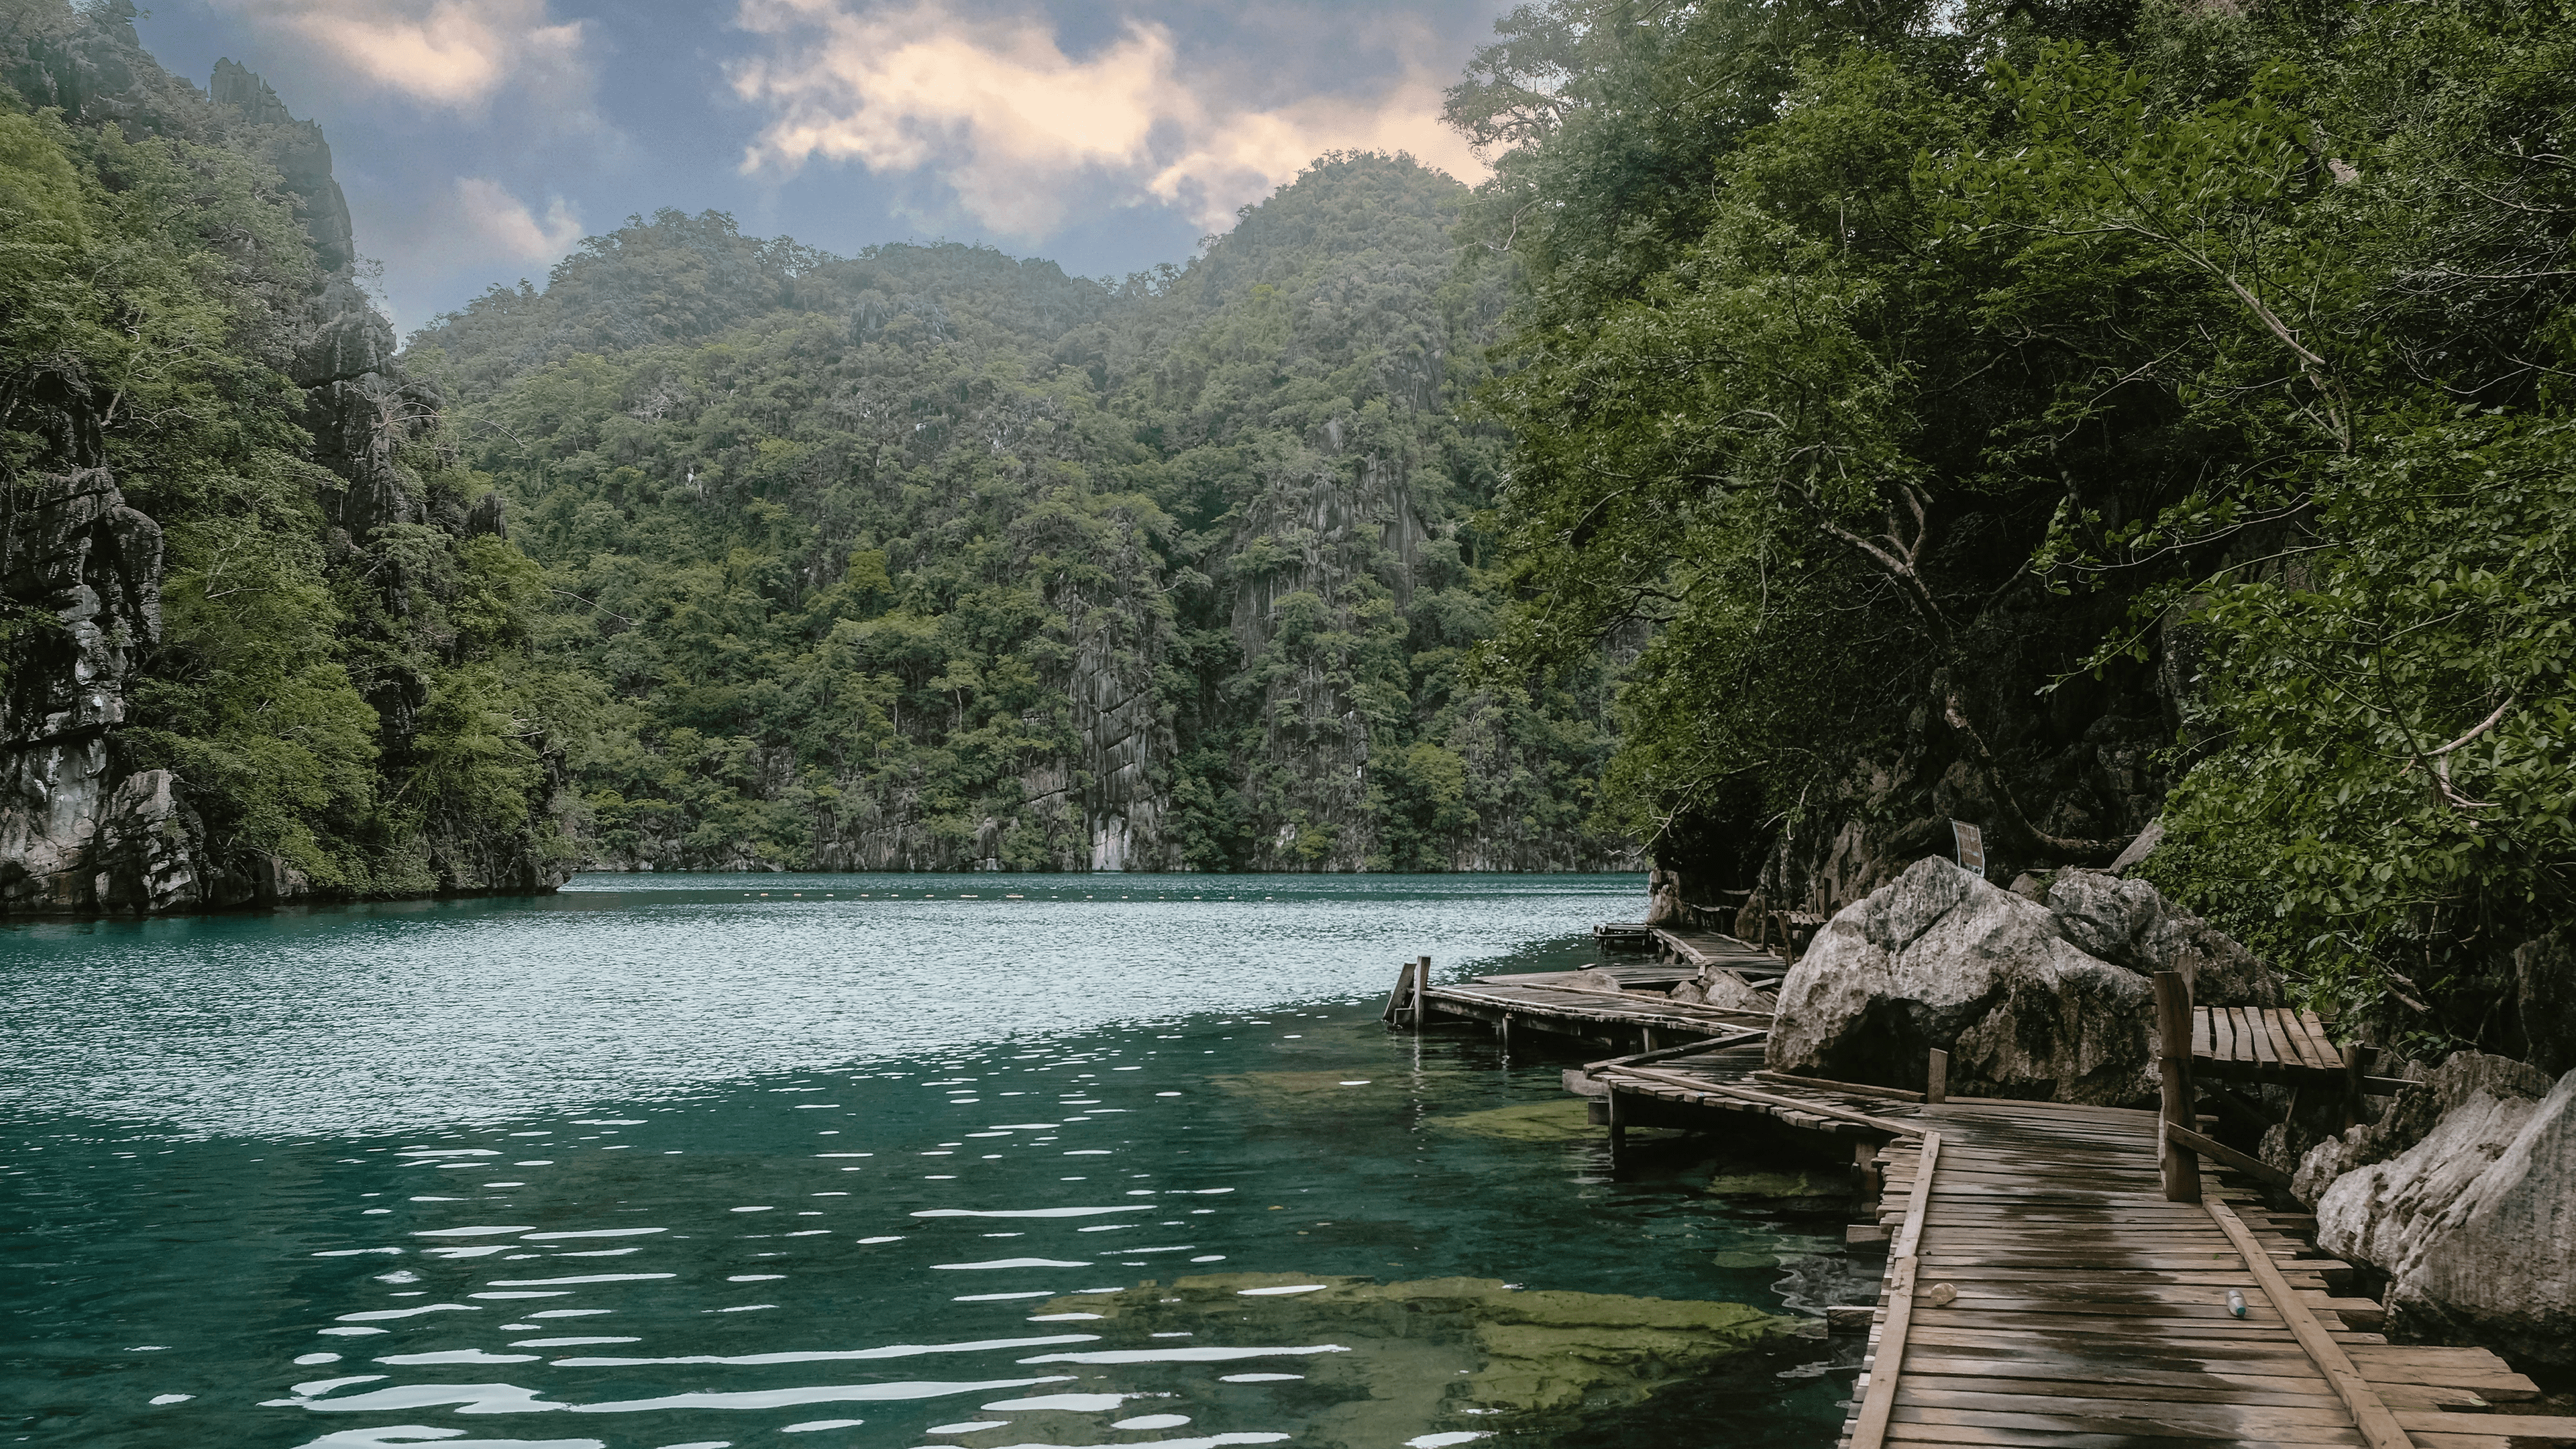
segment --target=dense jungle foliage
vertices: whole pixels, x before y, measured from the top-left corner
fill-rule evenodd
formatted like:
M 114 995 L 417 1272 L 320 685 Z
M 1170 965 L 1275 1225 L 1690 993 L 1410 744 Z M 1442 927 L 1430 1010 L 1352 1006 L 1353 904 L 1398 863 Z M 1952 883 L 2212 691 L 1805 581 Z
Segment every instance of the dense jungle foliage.
M 2163 702 L 2166 841 L 2144 870 L 2294 970 L 2311 994 L 2430 1038 L 2512 1043 L 2510 951 L 2572 915 L 2576 424 L 2573 420 L 2576 20 L 2558 2 L 2050 4 L 1560 3 L 1518 9 L 1451 96 L 1451 120 L 1494 148 L 1498 172 L 1468 211 L 1469 257 L 1508 257 L 1520 280 L 1485 399 L 1519 438 L 1495 520 L 1522 602 L 1488 661 L 1509 677 L 1580 660 L 1614 626 L 1654 630 L 1623 699 L 1612 805 L 1661 852 L 1845 821 L 1896 828 L 1872 774 L 1909 747 L 1960 762 L 2005 856 L 2036 869 L 2105 861 L 2129 834 L 2056 799 L 2045 767 L 2051 731 L 2130 701 Z
M 449 435 L 511 501 L 512 539 L 547 571 L 547 651 L 577 657 L 612 693 L 578 771 L 586 834 L 602 859 L 673 866 L 747 865 L 1427 869 L 1595 865 L 1615 851 L 1583 830 L 1607 741 L 1600 667 L 1543 691 L 1461 684 L 1463 651 L 1489 633 L 1494 600 L 1471 515 L 1491 500 L 1502 436 L 1461 422 L 1451 400 L 1476 380 L 1505 275 L 1459 276 L 1451 236 L 1465 189 L 1406 160 L 1328 156 L 1188 264 L 1105 284 L 968 246 L 883 246 L 849 259 L 739 235 L 727 217 L 665 213 L 585 243 L 543 288 L 497 289 L 414 339 L 408 363 L 447 388 Z

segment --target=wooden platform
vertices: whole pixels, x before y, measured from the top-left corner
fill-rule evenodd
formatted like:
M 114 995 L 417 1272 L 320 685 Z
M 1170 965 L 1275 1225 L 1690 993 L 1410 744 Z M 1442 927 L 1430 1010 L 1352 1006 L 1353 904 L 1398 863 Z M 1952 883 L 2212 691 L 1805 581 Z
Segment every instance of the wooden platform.
M 1653 1051 L 1693 1041 L 1739 1038 L 1768 1028 L 1770 1015 L 1674 1001 L 1652 987 L 1690 978 L 1696 969 L 1612 966 L 1606 969 L 1628 987 L 1633 982 L 1647 989 L 1608 991 L 1572 986 L 1577 973 L 1560 972 L 1481 977 L 1467 982 L 1429 987 L 1422 995 L 1428 1024 L 1443 1019 L 1480 1021 L 1494 1025 L 1509 1042 L 1514 1031 L 1538 1031 L 1623 1051 Z
M 1914 1094 L 1771 1074 L 1763 1068 L 1764 1047 L 1758 1040 L 1662 1054 L 1652 1061 L 1607 1061 L 1564 1073 L 1570 1091 L 1609 1098 L 1613 1133 L 1629 1119 L 1674 1126 L 1688 1120 L 1673 1113 L 1709 1114 L 1712 1124 L 1728 1116 L 1772 1119 L 1792 1128 L 1875 1145 L 1901 1133 L 1917 1130 L 1909 1120 L 1921 1107 Z
M 2514 1437 L 2551 1436 L 2568 1422 L 2461 1413 L 2536 1394 L 2535 1386 L 2485 1350 L 2387 1345 L 2376 1301 L 2339 1296 L 2348 1268 L 2310 1253 L 2307 1217 L 2269 1212 L 2253 1186 L 2205 1166 L 2204 1202 L 2169 1202 L 2159 1184 L 2155 1113 L 2037 1103 L 1953 1101 L 1912 1111 L 1923 1135 L 1894 1140 L 1881 1155 L 1880 1223 L 1894 1239 L 1845 1449 L 1892 1445 L 2368 1445 L 2375 1449 L 2504 1449 Z
M 1725 933 L 1657 926 L 1651 930 L 1655 950 L 1660 957 L 1696 969 L 1714 968 L 1731 970 L 1759 985 L 1785 974 L 1788 965 L 1778 956 Z
M 1652 951 L 1655 945 L 1651 926 L 1637 922 L 1604 922 L 1596 925 L 1594 933 L 1596 945 L 1605 950 L 1634 951 Z

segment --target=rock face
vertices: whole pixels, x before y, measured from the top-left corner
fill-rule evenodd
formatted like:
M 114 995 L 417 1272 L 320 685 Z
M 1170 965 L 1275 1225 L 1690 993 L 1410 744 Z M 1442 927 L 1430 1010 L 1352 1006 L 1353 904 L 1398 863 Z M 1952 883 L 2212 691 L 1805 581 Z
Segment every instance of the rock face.
M 2088 870 L 2072 869 L 2057 871 L 2044 900 L 2065 939 L 2092 956 L 2144 973 L 2175 969 L 2191 981 L 2196 1005 L 2280 1006 L 2283 998 L 2278 978 L 2243 946 L 2167 900 L 2149 883 Z
M 2297 1164 L 2291 1191 L 2313 1206 L 2336 1179 L 2372 1164 L 2393 1159 L 2425 1139 L 2445 1116 L 2479 1093 L 2498 1098 L 2539 1098 L 2551 1088 L 2550 1074 L 2522 1062 L 2488 1053 L 2458 1052 L 2430 1071 L 2412 1068 L 2417 1081 L 2392 1099 L 2375 1121 L 2361 1123 L 2310 1147 Z
M 2336 1176 L 2316 1200 L 2319 1245 L 2331 1253 L 2380 1268 L 2390 1275 L 2391 1329 L 2412 1335 L 2483 1343 L 2526 1360 L 2576 1366 L 2576 1070 L 2560 1078 L 2537 1098 L 2465 1085 L 2484 1069 L 2468 1068 L 2448 1084 L 2457 1099 L 2418 1140 L 2391 1159 Z
M 1950 1052 L 1949 1084 L 1956 1093 L 2104 1104 L 2133 1102 L 2151 1093 L 2152 990 L 2144 975 L 2087 954 L 2066 941 L 2052 912 L 1936 858 L 1919 861 L 1896 880 L 1834 916 L 1779 987 L 1779 1017 L 1768 1046 L 1768 1064 L 1776 1070 L 1897 1086 L 1918 1086 L 1929 1049 Z
M 127 506 L 107 469 L 95 468 L 41 479 L 11 500 L 19 510 L 0 577 L 0 598 L 34 621 L 12 644 L 0 704 L 0 910 L 81 910 L 97 904 L 103 878 L 88 859 L 119 786 L 110 731 L 126 719 L 126 689 L 137 653 L 160 639 L 161 530 L 153 520 Z M 122 894 L 133 884 L 119 879 L 114 888 Z

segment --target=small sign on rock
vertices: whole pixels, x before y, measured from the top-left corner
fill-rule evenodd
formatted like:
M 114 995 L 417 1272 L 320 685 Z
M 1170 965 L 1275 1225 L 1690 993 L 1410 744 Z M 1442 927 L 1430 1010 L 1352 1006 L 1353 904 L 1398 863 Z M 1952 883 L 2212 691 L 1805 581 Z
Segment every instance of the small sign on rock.
M 1979 826 L 1954 819 L 1952 823 L 1956 841 L 1958 863 L 1965 869 L 1983 878 L 1986 865 Z

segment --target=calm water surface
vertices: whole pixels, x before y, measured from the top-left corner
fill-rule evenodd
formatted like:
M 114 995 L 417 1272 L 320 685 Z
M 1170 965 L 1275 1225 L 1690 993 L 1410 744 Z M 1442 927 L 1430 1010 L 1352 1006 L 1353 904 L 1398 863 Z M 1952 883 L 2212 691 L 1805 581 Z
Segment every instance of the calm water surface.
M 1550 1058 L 1504 1061 L 1482 1033 L 1388 1034 L 1375 1019 L 1400 958 L 1428 951 L 1444 976 L 1590 960 L 1589 924 L 1633 911 L 1637 877 L 978 877 L 587 877 L 549 900 L 405 905 L 196 920 L 0 927 L 0 1443 L 486 1449 L 1291 1444 L 1329 1448 L 1828 1443 L 1850 1385 L 1849 1349 L 1786 1335 L 1728 1354 L 1751 1314 L 1794 1315 L 1860 1291 L 1871 1275 L 1839 1256 L 1844 1203 L 1713 1195 L 1712 1178 L 1762 1174 L 1696 1137 L 1646 1147 L 1617 1178 Z

